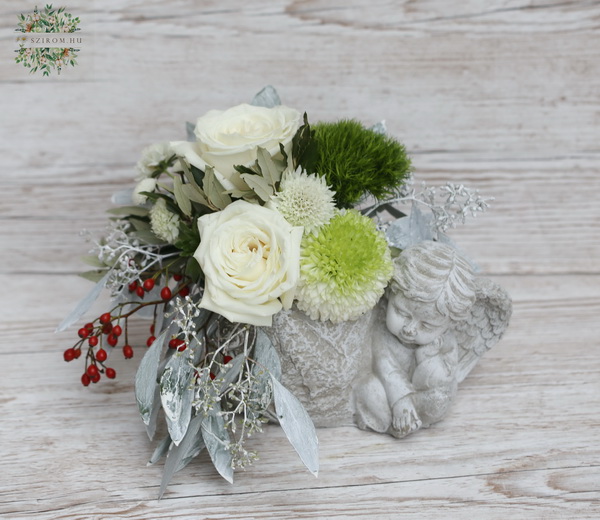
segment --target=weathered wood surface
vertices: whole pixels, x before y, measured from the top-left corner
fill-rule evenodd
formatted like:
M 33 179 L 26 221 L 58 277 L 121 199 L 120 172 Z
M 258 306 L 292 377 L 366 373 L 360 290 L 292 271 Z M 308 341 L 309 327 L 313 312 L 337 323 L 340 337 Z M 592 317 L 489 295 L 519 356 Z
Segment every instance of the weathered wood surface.
M 95 40 L 80 53 L 80 65 L 58 77 L 36 78 L 11 61 L 16 16 L 34 5 L 0 0 L 0 288 L 0 517 L 10 519 L 283 518 L 600 518 L 600 203 L 600 1 L 414 1 L 349 3 L 321 0 L 257 2 L 226 1 L 70 2 L 66 5 Z M 131 361 L 116 363 L 119 379 L 84 390 L 78 383 L 78 368 L 61 360 L 75 331 L 54 335 L 51 331 L 90 286 L 71 274 L 84 268 L 77 258 L 88 249 L 78 231 L 102 232 L 111 193 L 130 184 L 138 152 L 149 143 L 184 137 L 183 123 L 214 107 L 224 108 L 246 100 L 267 83 L 276 85 L 285 103 L 308 112 L 311 120 L 355 117 L 369 124 L 382 119 L 411 152 L 417 177 L 430 183 L 463 182 L 496 199 L 491 211 L 452 233 L 454 239 L 514 296 L 515 312 L 509 332 L 465 381 L 449 417 L 434 427 L 401 441 L 348 428 L 320 430 L 322 466 L 317 480 L 304 470 L 279 429 L 270 427 L 254 440 L 262 460 L 237 476 L 233 487 L 220 479 L 202 457 L 176 475 L 162 502 L 156 501 L 161 467 L 144 467 L 152 450 L 136 412 L 131 383 L 142 348 Z M 138 323 L 134 336 L 142 344 L 147 324 Z

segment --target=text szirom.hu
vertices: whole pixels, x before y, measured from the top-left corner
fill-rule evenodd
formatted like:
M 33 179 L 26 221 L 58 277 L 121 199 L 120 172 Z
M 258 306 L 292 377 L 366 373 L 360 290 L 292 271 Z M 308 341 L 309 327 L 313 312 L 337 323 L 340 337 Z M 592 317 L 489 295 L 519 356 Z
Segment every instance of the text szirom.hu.
M 26 48 L 53 47 L 71 47 L 76 46 L 80 47 L 84 44 L 86 39 L 82 35 L 72 36 L 59 34 L 61 35 L 50 36 L 46 35 L 24 36 L 17 38 L 17 43 Z

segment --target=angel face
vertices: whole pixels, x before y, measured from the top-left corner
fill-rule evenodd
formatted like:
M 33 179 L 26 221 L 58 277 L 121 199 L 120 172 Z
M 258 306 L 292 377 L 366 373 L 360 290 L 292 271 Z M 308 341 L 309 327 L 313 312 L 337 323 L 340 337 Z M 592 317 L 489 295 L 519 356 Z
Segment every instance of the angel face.
M 399 339 L 403 344 L 420 346 L 430 344 L 446 332 L 450 325 L 450 318 L 441 315 L 433 303 L 425 303 L 408 299 L 400 293 L 396 293 L 389 300 L 387 308 L 386 324 L 389 331 Z

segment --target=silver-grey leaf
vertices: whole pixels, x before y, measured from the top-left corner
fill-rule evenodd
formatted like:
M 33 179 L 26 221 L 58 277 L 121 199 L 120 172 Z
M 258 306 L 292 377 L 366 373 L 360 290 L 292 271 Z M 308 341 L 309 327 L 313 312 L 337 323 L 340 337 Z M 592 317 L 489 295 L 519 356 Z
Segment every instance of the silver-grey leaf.
M 195 124 L 190 122 L 186 122 L 186 128 L 187 140 L 191 142 L 195 142 L 196 141 L 195 128 Z
M 111 198 L 111 202 L 116 205 L 126 205 L 132 203 L 132 197 L 134 190 L 133 186 L 132 188 L 127 188 L 119 191 L 113 194 Z
M 147 464 L 148 466 L 153 465 L 161 459 L 168 451 L 171 444 L 171 439 L 168 434 L 163 440 L 159 442 L 159 443 L 155 449 Z
M 272 108 L 275 106 L 281 105 L 281 101 L 279 96 L 275 88 L 270 85 L 266 85 L 261 91 L 256 94 L 251 102 L 251 105 L 264 107 L 268 108 Z
M 233 483 L 233 475 L 232 456 L 230 450 L 227 449 L 230 442 L 229 436 L 225 428 L 224 421 L 220 414 L 220 408 L 215 405 L 204 418 L 202 422 L 202 436 L 208 452 L 215 467 L 221 476 L 231 483 Z
M 309 471 L 316 476 L 318 475 L 319 465 L 318 440 L 313 422 L 299 400 L 276 379 L 271 377 L 276 414 L 281 426 L 290 442 Z
M 417 205 L 413 203 L 410 215 L 396 220 L 390 225 L 386 231 L 386 236 L 388 241 L 391 246 L 402 250 L 426 240 L 432 240 L 433 236 L 431 222 L 431 215 L 426 215 L 421 212 Z
M 374 125 L 369 129 L 373 131 L 374 132 L 379 134 L 386 135 L 387 134 L 387 130 L 385 120 L 382 120 Z
M 156 338 L 152 345 L 141 360 L 135 379 L 135 393 L 136 399 L 141 416 L 144 423 L 147 427 L 151 424 L 151 418 L 153 414 L 153 409 L 158 409 L 158 399 L 156 399 L 158 369 L 163 348 L 164 341 L 166 334 L 166 330 Z M 151 432 L 148 431 L 150 439 L 152 437 Z
M 159 499 L 163 496 L 164 492 L 174 473 L 186 465 L 190 460 L 201 452 L 203 448 L 203 443 L 200 433 L 200 429 L 202 422 L 202 416 L 195 416 L 190 422 L 188 429 L 185 436 L 179 445 L 171 444 L 164 467 L 162 479 L 158 497 Z
M 281 378 L 282 373 L 280 359 L 271 341 L 267 335 L 262 329 L 258 328 L 257 333 L 253 356 L 256 363 L 253 369 L 255 375 L 265 371 L 279 381 Z M 268 374 L 266 379 L 268 380 Z
M 194 389 L 192 383 L 194 368 L 189 361 L 188 353 L 184 351 L 172 356 L 169 360 L 160 379 L 160 396 L 167 423 L 169 433 L 174 444 L 178 445 L 185 436 L 191 417 Z
M 246 357 L 244 353 L 241 353 L 224 365 L 222 369 L 217 376 L 217 380 L 222 380 L 221 386 L 219 388 L 219 393 L 222 394 L 229 386 L 239 375 L 242 368 L 244 364 Z
M 75 323 L 86 313 L 99 296 L 104 288 L 112 270 L 109 270 L 97 283 L 87 295 L 77 304 L 73 310 L 60 324 L 54 332 L 62 332 Z

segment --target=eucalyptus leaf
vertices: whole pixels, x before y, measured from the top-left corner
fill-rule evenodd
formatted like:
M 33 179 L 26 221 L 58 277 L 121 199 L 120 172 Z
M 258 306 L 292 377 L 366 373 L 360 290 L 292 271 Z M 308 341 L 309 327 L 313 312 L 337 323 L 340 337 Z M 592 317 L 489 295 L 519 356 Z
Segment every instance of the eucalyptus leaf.
M 263 177 L 258 175 L 242 174 L 240 176 L 248 185 L 258 196 L 261 200 L 265 202 L 269 201 L 271 197 L 274 193 L 273 187 L 269 185 L 268 181 Z
M 261 147 L 257 147 L 257 159 L 262 175 L 268 183 L 268 184 L 274 188 L 281 178 L 282 172 L 276 165 L 268 151 Z
M 211 167 L 207 167 L 203 181 L 203 189 L 210 203 L 212 203 L 216 208 L 221 210 L 231 203 L 231 199 L 225 192 L 225 190 L 216 177 L 214 173 L 214 169 Z
M 60 323 L 55 332 L 61 332 L 65 330 L 80 319 L 89 309 L 99 296 L 104 288 L 112 270 L 108 270 L 103 276 L 86 296 L 78 303 L 70 314 Z
M 100 260 L 99 259 L 97 255 L 86 255 L 81 257 L 81 260 L 88 265 L 92 266 L 93 267 L 101 268 L 105 269 L 107 267 L 105 263 Z
M 205 206 L 209 207 L 208 201 L 204 193 L 201 189 L 194 186 L 190 184 L 182 185 L 182 189 L 183 193 L 188 199 L 201 204 Z
M 144 423 L 147 427 L 151 425 L 151 419 L 153 414 L 153 410 L 159 406 L 156 397 L 158 370 L 164 342 L 166 335 L 166 331 L 163 331 L 155 340 L 142 359 L 136 374 L 135 383 L 135 393 L 136 399 L 141 416 Z M 148 431 L 150 439 L 153 436 L 151 431 Z
M 162 245 L 167 243 L 160 238 L 156 237 L 152 231 L 148 230 L 140 230 L 131 234 L 136 237 L 143 242 L 150 245 Z
M 219 474 L 229 482 L 233 484 L 233 474 L 232 457 L 231 453 L 227 448 L 230 442 L 229 436 L 225 428 L 224 421 L 220 414 L 220 408 L 216 404 L 204 418 L 202 422 L 202 436 L 207 449 L 213 463 Z
M 87 271 L 79 273 L 78 272 L 78 276 L 92 282 L 96 283 L 100 281 L 102 279 L 106 272 L 106 270 L 89 270 L 91 271 Z
M 298 399 L 275 378 L 271 377 L 276 414 L 281 426 L 290 442 L 309 471 L 317 477 L 319 468 L 318 440 L 313 422 L 308 414 Z
M 160 380 L 160 396 L 167 423 L 169 433 L 174 444 L 178 445 L 185 436 L 191 417 L 194 389 L 192 383 L 194 367 L 190 364 L 187 351 L 173 356 L 167 364 Z
M 125 216 L 130 215 L 141 217 L 147 217 L 149 214 L 149 209 L 145 207 L 141 206 L 119 206 L 121 207 L 111 208 L 106 212 L 113 215 L 121 215 Z
M 148 221 L 139 219 L 139 218 L 132 217 L 128 219 L 128 220 L 136 231 L 148 231 L 151 229 L 151 225 Z
M 200 431 L 202 420 L 202 416 L 195 416 L 191 420 L 185 436 L 179 445 L 171 444 L 165 464 L 158 498 L 160 499 L 163 495 L 167 486 L 175 472 L 181 469 L 203 450 L 203 443 Z
M 250 104 L 255 106 L 259 106 L 267 108 L 272 108 L 275 106 L 281 105 L 281 101 L 279 96 L 275 88 L 271 85 L 267 85 L 260 91 L 256 94 Z
M 173 176 L 174 191 L 174 195 L 178 205 L 182 212 L 187 216 L 191 216 L 192 212 L 192 208 L 190 200 L 182 189 L 183 185 L 181 179 L 178 175 Z

